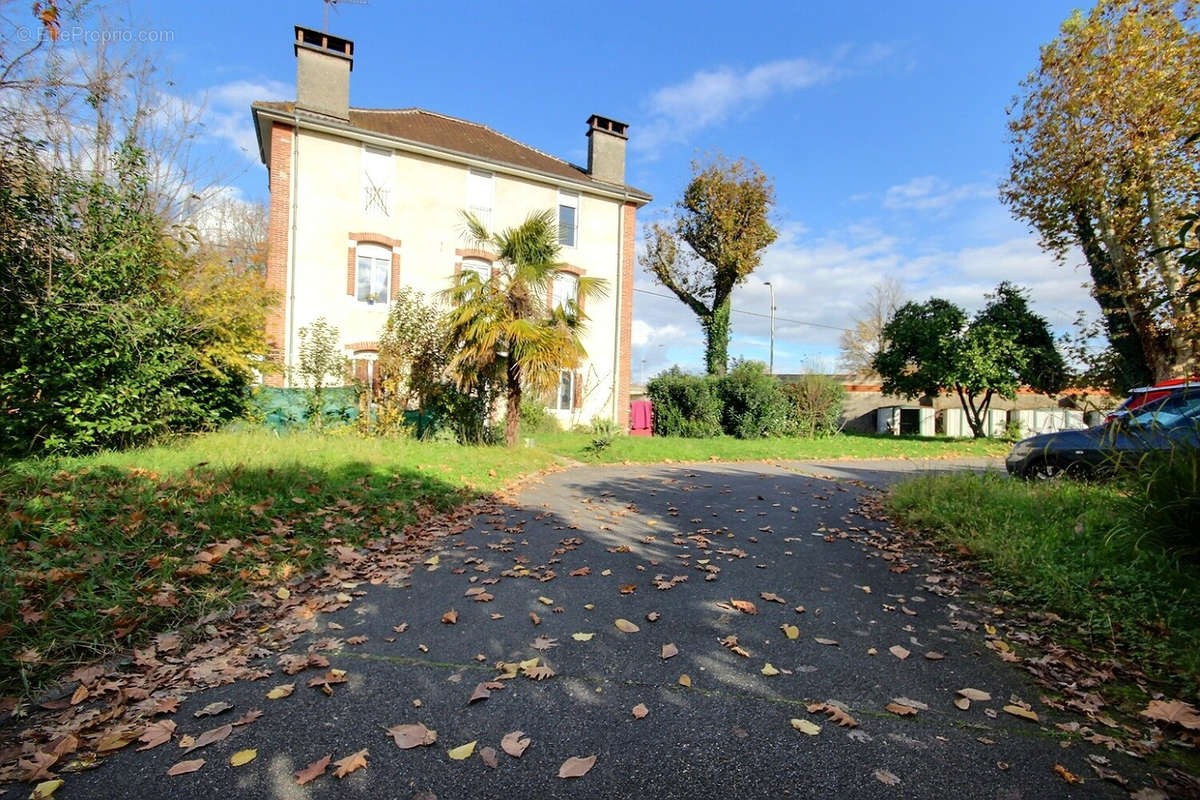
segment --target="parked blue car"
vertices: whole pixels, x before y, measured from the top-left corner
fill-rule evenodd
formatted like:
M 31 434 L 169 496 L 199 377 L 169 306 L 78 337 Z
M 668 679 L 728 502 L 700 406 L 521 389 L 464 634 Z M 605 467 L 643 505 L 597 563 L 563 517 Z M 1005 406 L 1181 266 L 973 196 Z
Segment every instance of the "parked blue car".
M 1200 448 L 1200 386 L 1186 385 L 1173 390 L 1164 397 L 1141 406 L 1128 413 L 1111 418 L 1102 425 L 1084 430 L 1068 431 L 1038 435 L 1022 440 L 1015 445 L 1006 460 L 1006 469 L 1014 476 L 1030 479 L 1046 479 L 1064 476 L 1083 478 L 1107 476 L 1123 468 L 1135 468 L 1147 454 L 1168 451 L 1181 447 Z

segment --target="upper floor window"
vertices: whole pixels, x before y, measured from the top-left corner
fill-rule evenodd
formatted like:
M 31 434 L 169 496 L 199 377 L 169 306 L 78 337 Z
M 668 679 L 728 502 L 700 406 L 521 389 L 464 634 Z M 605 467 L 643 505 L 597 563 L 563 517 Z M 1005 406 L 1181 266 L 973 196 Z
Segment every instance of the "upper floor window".
M 471 169 L 468 173 L 466 210 L 483 225 L 486 230 L 490 231 L 492 226 L 492 215 L 494 196 L 494 177 L 492 173 Z
M 551 307 L 557 309 L 569 309 L 569 303 L 578 304 L 578 276 L 568 272 L 557 272 L 553 282 Z
M 578 241 L 579 194 L 559 191 L 558 196 L 558 232 L 560 245 L 567 247 L 577 247 Z
M 363 208 L 365 213 L 390 217 L 392 177 L 392 157 L 390 151 L 367 147 L 363 148 Z
M 390 248 L 378 244 L 360 243 L 356 249 L 356 286 L 355 296 L 358 301 L 370 303 L 386 303 L 390 296 L 390 287 L 392 252 Z

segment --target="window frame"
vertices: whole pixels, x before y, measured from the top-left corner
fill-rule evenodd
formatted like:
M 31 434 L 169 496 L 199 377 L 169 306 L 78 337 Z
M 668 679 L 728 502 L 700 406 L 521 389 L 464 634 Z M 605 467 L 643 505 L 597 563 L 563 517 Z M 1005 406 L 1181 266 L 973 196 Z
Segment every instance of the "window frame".
M 576 311 L 580 309 L 580 275 L 573 271 L 565 270 L 559 270 L 555 275 L 551 285 L 550 309 L 553 311 L 561 309 L 565 312 L 569 310 L 566 303 L 560 300 L 557 291 L 560 279 L 571 279 L 573 286 L 573 295 L 570 299 L 574 301 Z
M 576 373 L 572 370 L 562 369 L 560 373 L 559 383 L 555 390 L 554 399 L 551 409 L 555 411 L 562 411 L 571 412 L 575 410 L 576 383 L 577 379 Z M 564 376 L 566 379 L 566 386 L 569 392 L 566 407 L 562 403 L 562 395 L 564 387 Z
M 573 250 L 579 248 L 580 230 L 580 217 L 581 195 L 576 192 L 570 192 L 560 189 L 557 193 L 558 200 L 557 204 L 556 227 L 558 231 L 559 246 Z M 575 214 L 571 231 L 573 235 L 570 242 L 563 241 L 562 214 L 564 208 L 571 208 Z
M 390 246 L 370 241 L 358 241 L 355 246 L 355 288 L 354 301 L 359 304 L 370 305 L 386 305 L 390 302 L 392 289 L 392 276 L 393 250 Z M 363 260 L 369 261 L 367 293 L 368 297 L 362 299 L 359 295 L 362 282 Z M 384 284 L 381 294 L 374 285 L 375 279 L 381 272 L 384 277 Z M 373 300 L 369 299 L 372 295 L 377 297 Z

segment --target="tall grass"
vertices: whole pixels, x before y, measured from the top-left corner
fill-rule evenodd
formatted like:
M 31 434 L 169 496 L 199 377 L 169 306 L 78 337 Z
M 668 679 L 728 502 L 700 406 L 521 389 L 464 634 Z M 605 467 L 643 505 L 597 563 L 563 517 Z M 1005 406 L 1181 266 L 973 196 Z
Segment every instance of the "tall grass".
M 1064 481 L 1034 483 L 1011 480 L 999 475 L 965 474 L 925 477 L 897 486 L 890 497 L 891 506 L 905 522 L 923 530 L 942 544 L 967 547 L 994 576 L 998 585 L 1015 593 L 1026 605 L 1055 612 L 1072 623 L 1071 635 L 1080 637 L 1082 644 L 1134 658 L 1155 677 L 1196 687 L 1200 669 L 1200 564 L 1182 558 L 1172 544 L 1176 535 L 1186 533 L 1169 510 L 1178 499 L 1173 494 L 1174 479 L 1188 474 L 1180 465 L 1178 473 L 1164 471 L 1101 485 Z M 1156 512 L 1148 512 L 1147 503 L 1164 497 Z

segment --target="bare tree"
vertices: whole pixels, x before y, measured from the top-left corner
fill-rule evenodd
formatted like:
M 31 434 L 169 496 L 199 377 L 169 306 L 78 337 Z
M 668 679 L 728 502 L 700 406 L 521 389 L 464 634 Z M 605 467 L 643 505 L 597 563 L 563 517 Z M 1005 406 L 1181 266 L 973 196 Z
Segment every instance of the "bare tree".
M 154 49 L 166 43 L 130 33 L 149 28 L 129 14 L 114 10 L 117 4 L 85 1 L 35 3 L 32 16 L 22 0 L 0 0 L 0 119 L 0 138 L 20 137 L 39 143 L 46 162 L 71 172 L 106 176 L 112 169 L 114 152 L 125 142 L 140 148 L 147 161 L 156 210 L 165 220 L 187 222 L 230 182 L 214 156 L 203 156 L 195 146 L 204 134 L 205 105 L 174 93 L 174 83 L 160 70 L 161 54 Z M 68 28 L 90 34 L 79 37 L 57 35 Z M 48 8 L 53 10 L 52 24 L 45 18 Z
M 873 286 L 862 308 L 861 315 L 855 318 L 853 327 L 841 334 L 839 343 L 840 349 L 839 365 L 847 372 L 857 377 L 872 378 L 879 377 L 871 365 L 876 355 L 888 345 L 883 333 L 884 328 L 906 300 L 902 284 L 897 279 L 888 277 Z

